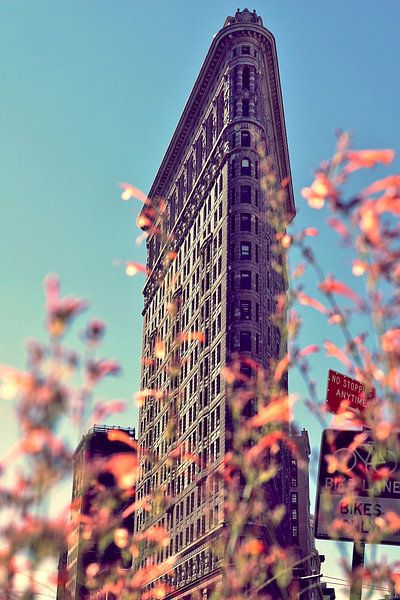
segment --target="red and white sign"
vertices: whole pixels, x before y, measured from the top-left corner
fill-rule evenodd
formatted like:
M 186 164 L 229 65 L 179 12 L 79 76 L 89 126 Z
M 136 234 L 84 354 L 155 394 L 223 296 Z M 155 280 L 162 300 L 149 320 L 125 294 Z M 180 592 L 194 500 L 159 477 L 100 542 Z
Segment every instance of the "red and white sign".
M 326 402 L 328 412 L 336 413 L 339 411 L 341 403 L 346 401 L 348 407 L 363 412 L 366 408 L 368 402 L 376 397 L 376 393 L 374 388 L 369 389 L 362 383 L 354 379 L 333 370 L 329 370 L 328 377 Z

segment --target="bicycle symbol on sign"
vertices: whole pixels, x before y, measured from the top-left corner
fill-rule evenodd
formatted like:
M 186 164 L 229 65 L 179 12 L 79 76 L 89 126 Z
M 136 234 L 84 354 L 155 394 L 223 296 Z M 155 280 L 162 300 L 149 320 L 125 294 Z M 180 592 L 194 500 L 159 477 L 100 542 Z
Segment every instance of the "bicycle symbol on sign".
M 355 470 L 357 467 L 364 472 L 375 472 L 384 467 L 388 468 L 389 473 L 393 473 L 397 470 L 398 464 L 398 457 L 396 453 L 388 448 L 379 448 L 372 442 L 365 442 L 355 449 L 341 448 L 334 452 L 334 456 L 339 464 L 351 471 Z

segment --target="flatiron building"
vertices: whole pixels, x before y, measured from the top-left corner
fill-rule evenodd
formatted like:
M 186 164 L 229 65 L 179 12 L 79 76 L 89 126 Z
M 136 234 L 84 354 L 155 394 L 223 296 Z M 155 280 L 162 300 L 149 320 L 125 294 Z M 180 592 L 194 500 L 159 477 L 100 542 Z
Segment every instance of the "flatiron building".
M 140 476 L 137 486 L 138 509 L 135 516 L 135 531 L 143 533 L 151 527 L 161 526 L 168 532 L 169 542 L 155 553 L 145 549 L 138 559 L 136 568 L 159 564 L 174 556 L 174 568 L 167 574 L 159 576 L 171 585 L 170 598 L 207 597 L 220 576 L 218 561 L 210 549 L 212 540 L 225 526 L 224 485 L 222 479 L 212 477 L 220 467 L 229 443 L 224 366 L 238 355 L 269 369 L 270 361 L 286 351 L 285 341 L 272 319 L 277 295 L 285 292 L 284 268 L 280 273 L 274 267 L 275 228 L 271 220 L 271 205 L 262 158 L 264 154 L 278 182 L 286 182 L 281 202 L 281 211 L 288 223 L 295 213 L 275 38 L 264 26 L 260 16 L 245 9 L 227 18 L 221 30 L 215 35 L 152 186 L 138 222 L 147 232 L 147 267 L 149 275 L 144 287 L 143 331 L 142 402 L 139 415 Z M 281 482 L 277 499 L 285 503 L 290 497 L 290 480 Z M 141 506 L 140 502 L 153 497 L 152 510 Z M 156 583 L 149 577 L 147 588 Z

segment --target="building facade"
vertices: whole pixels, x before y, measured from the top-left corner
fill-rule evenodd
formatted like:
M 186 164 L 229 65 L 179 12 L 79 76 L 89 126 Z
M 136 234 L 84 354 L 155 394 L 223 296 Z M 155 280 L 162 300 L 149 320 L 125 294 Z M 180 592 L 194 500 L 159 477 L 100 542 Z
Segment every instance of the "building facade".
M 59 569 L 59 581 L 57 597 L 67 600 L 83 600 L 88 598 L 97 597 L 96 590 L 117 565 L 127 568 L 131 567 L 131 561 L 126 565 L 120 550 L 113 541 L 112 530 L 116 527 L 121 527 L 133 532 L 133 514 L 124 520 L 121 516 L 124 509 L 135 500 L 131 495 L 126 500 L 121 492 L 121 487 L 113 474 L 116 460 L 128 462 L 127 467 L 133 466 L 132 455 L 136 456 L 135 429 L 95 425 L 82 439 L 74 454 L 73 483 L 71 509 L 71 519 L 66 548 L 61 555 Z M 89 583 L 87 568 L 92 564 L 98 566 L 98 571 Z
M 137 499 L 154 498 L 152 511 L 139 508 L 135 517 L 135 532 L 143 532 L 154 526 L 163 526 L 168 532 L 170 543 L 156 554 L 145 548 L 137 563 L 136 568 L 162 563 L 174 556 L 174 568 L 162 578 L 171 585 L 170 597 L 185 598 L 206 597 L 219 576 L 219 561 L 211 549 L 212 541 L 225 526 L 224 485 L 220 478 L 214 476 L 220 468 L 229 445 L 229 430 L 232 426 L 228 414 L 223 367 L 238 357 L 269 369 L 271 359 L 278 359 L 287 349 L 273 318 L 277 296 L 286 290 L 284 267 L 276 270 L 273 263 L 280 260 L 274 252 L 276 230 L 271 218 L 272 197 L 268 185 L 272 171 L 280 189 L 280 214 L 274 216 L 287 224 L 295 214 L 275 40 L 258 15 L 245 9 L 228 18 L 214 38 L 156 177 L 138 222 L 147 232 L 147 266 L 149 273 L 144 289 L 143 361 L 142 376 L 143 401 L 139 415 L 140 476 L 137 486 Z M 280 483 L 279 501 L 288 502 L 290 488 L 289 475 Z M 286 182 L 284 193 L 279 185 L 282 180 Z
M 321 562 L 324 558 L 320 556 L 315 546 L 315 541 L 313 529 L 313 519 L 310 513 L 309 465 L 311 450 L 308 433 L 304 428 L 300 433 L 291 436 L 291 440 L 297 452 L 292 452 L 290 472 L 290 509 L 291 545 L 296 555 L 297 560 L 300 561 L 294 573 L 303 600 L 322 600 L 322 595 L 319 578 Z

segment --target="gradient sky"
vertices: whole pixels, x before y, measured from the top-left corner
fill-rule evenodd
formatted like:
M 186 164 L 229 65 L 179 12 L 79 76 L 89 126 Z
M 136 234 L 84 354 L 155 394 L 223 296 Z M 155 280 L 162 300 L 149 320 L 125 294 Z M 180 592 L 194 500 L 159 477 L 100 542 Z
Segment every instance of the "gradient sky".
M 121 202 L 117 182 L 128 181 L 148 191 L 215 32 L 221 28 L 227 15 L 236 12 L 237 1 L 185 0 L 113 0 L 2 0 L 0 7 L 0 192 L 1 300 L 0 361 L 23 368 L 25 340 L 29 337 L 43 338 L 43 276 L 52 271 L 60 275 L 63 293 L 89 298 L 92 308 L 88 314 L 105 320 L 109 328 L 103 353 L 121 360 L 124 375 L 101 386 L 98 398 L 127 398 L 130 412 L 111 422 L 134 425 L 138 417 L 130 397 L 139 387 L 141 341 L 142 277 L 128 278 L 115 260 L 144 261 L 144 248 L 135 246 L 138 204 Z M 331 3 L 318 0 L 261 0 L 247 6 L 255 9 L 276 37 L 292 170 L 298 212 L 295 229 L 316 225 L 321 232 L 315 246 L 325 269 L 344 279 L 349 256 L 337 253 L 334 236 L 327 231 L 323 215 L 307 209 L 298 191 L 310 182 L 314 168 L 332 153 L 336 129 L 353 130 L 357 148 L 399 148 L 400 128 L 399 34 L 400 4 L 397 0 L 339 0 Z M 304 342 L 313 344 L 333 335 L 321 318 L 305 309 Z M 17 435 L 10 405 L 1 405 L 3 430 L 0 442 L 1 455 Z M 316 465 L 320 428 L 300 403 L 296 413 L 298 424 L 310 430 Z M 324 397 L 327 368 L 341 369 L 339 362 L 320 356 L 314 362 L 319 393 Z M 358 186 L 383 173 L 398 170 L 399 159 L 391 169 L 356 178 Z M 322 552 L 338 555 L 332 543 L 323 543 Z M 296 376 L 291 377 L 291 391 L 303 391 Z M 323 573 L 334 573 L 332 564 L 324 566 Z

